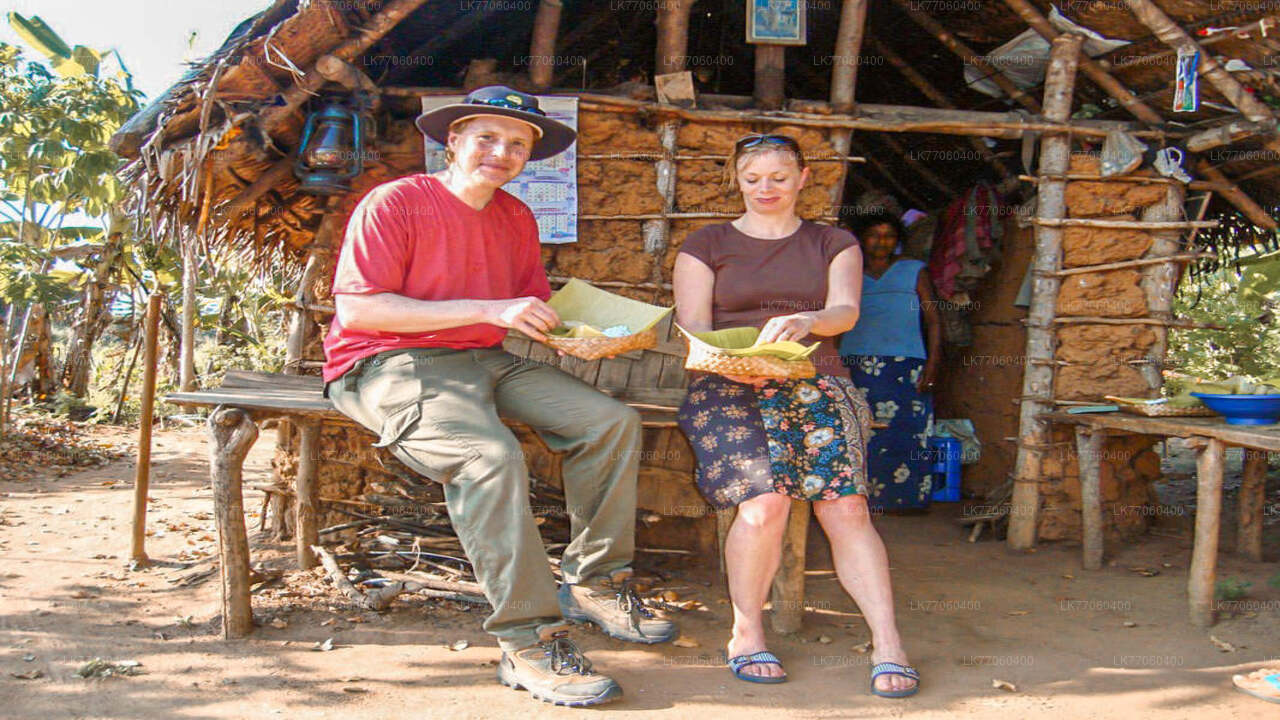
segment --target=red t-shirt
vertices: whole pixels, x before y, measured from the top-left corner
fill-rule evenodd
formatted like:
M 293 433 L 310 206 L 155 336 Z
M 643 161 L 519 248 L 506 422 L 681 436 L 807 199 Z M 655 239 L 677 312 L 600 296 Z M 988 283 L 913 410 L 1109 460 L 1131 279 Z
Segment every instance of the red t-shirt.
M 365 196 L 351 215 L 335 272 L 333 295 L 392 293 L 419 300 L 499 299 L 533 296 L 546 300 L 551 292 L 541 259 L 537 225 L 530 209 L 518 199 L 499 188 L 483 210 L 475 210 L 445 188 L 440 181 L 425 174 L 417 174 L 379 185 Z M 336 315 L 324 343 L 326 361 L 322 374 L 326 383 L 339 377 L 362 358 L 398 348 L 439 347 L 462 349 L 500 346 L 508 330 L 491 324 L 482 323 L 420 333 L 396 333 L 345 328 Z

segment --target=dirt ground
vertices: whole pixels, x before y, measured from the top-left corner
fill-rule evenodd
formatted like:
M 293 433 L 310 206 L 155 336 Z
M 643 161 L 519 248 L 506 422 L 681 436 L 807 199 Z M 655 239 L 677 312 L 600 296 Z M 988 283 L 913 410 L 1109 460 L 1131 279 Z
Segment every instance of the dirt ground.
M 1232 718 L 1280 717 L 1274 707 L 1234 691 L 1229 676 L 1280 661 L 1280 588 L 1267 585 L 1278 565 L 1250 563 L 1224 551 L 1218 575 L 1253 583 L 1247 599 L 1224 607 L 1224 620 L 1207 632 L 1188 625 L 1185 588 L 1190 517 L 1161 518 L 1160 529 L 1137 544 L 1109 548 L 1109 565 L 1098 573 L 1081 571 L 1078 548 L 1058 544 L 1015 555 L 995 541 L 969 542 L 954 521 L 961 508 L 942 504 L 925 515 L 884 517 L 877 521 L 890 551 L 900 625 L 913 661 L 923 674 L 922 692 L 912 700 L 882 700 L 867 693 L 869 656 L 854 649 L 870 637 L 854 606 L 834 580 L 825 540 L 812 535 L 804 632 L 770 640 L 792 677 L 784 686 L 758 686 L 734 681 L 718 660 L 728 625 L 728 606 L 713 567 L 667 556 L 641 555 L 640 568 L 665 576 L 682 597 L 702 600 L 706 610 L 680 613 L 683 631 L 698 647 L 628 646 L 586 629 L 576 635 L 594 662 L 622 683 L 626 697 L 604 710 L 634 717 L 702 717 L 769 711 L 771 717 Z M 128 459 L 66 477 L 0 481 L 0 718 L 220 718 L 547 717 L 591 712 L 553 708 L 495 683 L 496 646 L 479 628 L 484 613 L 422 598 L 399 601 L 383 614 L 359 613 L 320 578 L 296 571 L 253 599 L 260 627 L 248 641 L 224 642 L 219 637 L 217 574 L 185 586 L 177 583 L 211 569 L 216 546 L 203 431 L 183 428 L 156 434 L 147 548 L 156 565 L 136 572 L 127 567 L 133 465 Z M 265 431 L 246 464 L 246 482 L 266 481 L 273 434 Z M 76 671 L 92 659 L 139 663 L 135 675 L 83 678 Z M 290 547 L 267 544 L 251 535 L 257 562 L 288 568 Z M 119 429 L 96 429 L 94 438 L 128 447 L 133 434 Z M 248 492 L 249 527 L 257 528 L 260 493 Z M 1268 525 L 1268 558 L 1279 555 L 1275 514 Z M 993 679 L 1009 682 L 1016 692 L 993 688 Z M 332 637 L 331 651 L 313 649 Z M 1210 635 L 1235 649 L 1219 650 Z

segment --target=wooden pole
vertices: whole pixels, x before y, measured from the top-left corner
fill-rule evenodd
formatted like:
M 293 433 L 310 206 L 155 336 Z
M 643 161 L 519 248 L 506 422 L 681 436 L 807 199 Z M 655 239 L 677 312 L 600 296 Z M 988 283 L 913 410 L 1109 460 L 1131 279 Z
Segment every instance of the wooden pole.
M 802 629 L 804 610 L 806 546 L 810 515 L 810 502 L 792 499 L 791 505 L 784 534 L 779 567 L 773 579 L 771 596 L 773 607 L 772 627 L 776 633 L 795 633 Z
M 1243 213 L 1254 224 L 1265 229 L 1272 230 L 1280 229 L 1280 224 L 1264 209 L 1219 170 L 1211 165 L 1208 161 L 1201 159 L 1196 162 L 1195 171 L 1217 186 L 1217 192 Z
M 1198 627 L 1209 627 L 1215 622 L 1214 597 L 1216 573 L 1216 561 L 1220 529 L 1224 447 L 1223 440 L 1216 438 L 1191 438 L 1197 442 L 1197 493 L 1194 542 L 1188 578 L 1188 593 L 1190 600 L 1190 621 Z
M 1081 425 L 1075 429 L 1082 508 L 1083 548 L 1083 567 L 1088 570 L 1097 570 L 1101 568 L 1104 547 L 1100 481 L 1101 450 L 1105 439 L 1105 432 L 1096 432 Z
M 1252 561 L 1262 563 L 1263 557 L 1262 537 L 1268 452 L 1246 448 L 1244 452 L 1243 477 L 1239 498 L 1239 517 L 1237 541 L 1237 552 Z
M 863 0 L 843 0 L 833 62 L 830 96 L 832 111 L 840 113 L 852 113 L 856 105 L 857 72 L 861 56 L 861 49 L 865 33 L 867 2 Z M 843 203 L 845 187 L 850 168 L 847 162 L 841 162 L 841 172 L 837 181 L 830 190 L 831 215 L 839 216 L 840 208 Z M 847 128 L 837 128 L 830 131 L 829 141 L 837 154 L 847 156 L 851 146 L 852 130 Z
M 249 548 L 245 524 L 242 488 L 243 462 L 258 435 L 258 429 L 248 414 L 240 409 L 219 407 L 209 418 L 211 479 L 214 492 L 215 519 L 218 526 L 220 575 L 222 583 L 222 633 L 224 639 L 235 639 L 249 635 L 253 626 L 250 598 Z
M 296 557 L 299 569 L 309 569 L 316 566 L 317 560 L 310 547 L 319 543 L 318 511 L 319 497 L 318 475 L 320 422 L 300 422 L 298 428 L 300 436 L 299 447 L 299 456 L 296 479 L 295 526 Z
M 839 113 L 850 113 L 855 106 L 857 75 L 865 31 L 867 4 L 866 0 L 843 0 L 832 68 L 830 99 L 832 110 Z
M 1131 114 L 1143 122 L 1156 127 L 1163 126 L 1164 121 L 1160 114 L 1146 104 L 1114 77 L 1096 61 L 1084 55 L 1081 59 L 1080 68 L 1087 77 L 1115 99 Z M 1221 173 L 1202 160 L 1197 163 L 1196 171 L 1210 181 L 1223 186 L 1218 192 L 1256 225 L 1269 229 L 1277 229 L 1277 225 L 1267 212 Z M 1058 34 L 1045 17 L 1027 0 L 1004 0 L 1007 4 L 1035 30 L 1051 42 Z
M 1178 229 L 1151 232 L 1152 243 L 1144 258 L 1170 258 L 1169 262 L 1143 266 L 1141 284 L 1146 300 L 1149 316 L 1157 320 L 1173 321 L 1173 303 L 1181 265 L 1173 257 L 1179 253 L 1182 231 Z M 1185 188 L 1179 184 L 1164 185 L 1165 191 L 1163 200 L 1142 210 L 1141 221 L 1155 223 L 1174 222 L 1184 215 Z M 1139 369 L 1155 397 L 1164 383 L 1162 368 L 1168 345 L 1168 326 L 1155 326 L 1151 328 L 1156 338 L 1145 354 L 1156 362 L 1141 365 Z
M 689 26 L 689 20 L 694 0 L 665 0 L 657 4 L 657 34 L 655 68 L 655 74 L 667 74 L 681 71 L 686 69 Z
M 150 296 L 145 320 L 143 385 L 141 391 L 141 409 L 139 423 L 138 457 L 135 469 L 131 558 L 136 565 L 145 565 L 149 563 L 145 550 L 145 529 L 150 470 L 151 444 L 157 369 L 157 342 L 161 301 L 164 295 L 158 287 Z
M 918 25 L 932 35 L 967 64 L 971 64 L 983 70 L 989 78 L 1008 96 L 1035 114 L 1040 112 L 1040 104 L 1006 77 L 999 69 L 993 66 L 981 55 L 964 43 L 911 0 L 893 0 L 897 5 Z
M 195 237 L 182 243 L 182 295 L 183 301 L 180 346 L 180 388 L 184 391 L 192 391 L 196 389 L 195 372 L 195 329 L 197 313 L 196 287 L 197 283 Z M 196 231 L 196 237 L 203 239 L 207 227 L 212 199 L 214 174 L 212 167 L 206 163 L 204 170 L 206 179 L 199 218 Z
M 0 438 L 7 434 L 8 426 L 8 420 L 3 401 L 11 393 L 12 389 L 8 381 L 7 365 L 8 359 L 8 321 L 0 325 Z M 13 320 L 15 312 L 14 306 L 10 304 L 8 312 L 8 320 Z M 20 358 L 16 358 L 14 362 L 20 362 Z
M 563 7 L 563 0 L 541 0 L 535 17 L 530 54 L 530 79 L 535 90 L 544 91 L 551 86 L 555 65 L 556 40 Z
M 770 44 L 756 44 L 754 48 L 755 60 L 754 87 L 755 106 L 765 110 L 782 110 L 785 102 L 785 46 Z
M 1019 444 L 1016 458 L 1008 539 L 1010 549 L 1024 550 L 1035 546 L 1040 501 L 1039 484 L 1042 473 L 1042 445 L 1049 441 L 1049 426 L 1036 416 L 1052 410 L 1054 365 L 1028 362 L 1024 375 L 1018 435 L 1026 441 Z M 1049 274 L 1059 270 L 1063 230 L 1041 224 L 1036 226 L 1033 265 L 1032 297 L 1027 326 L 1026 356 L 1028 360 L 1053 360 L 1055 351 L 1053 320 L 1061 280 Z M 1045 85 L 1044 105 L 1046 117 L 1060 123 L 1070 116 L 1082 36 L 1063 35 L 1053 40 Z M 1070 134 L 1056 133 L 1043 137 L 1038 172 L 1045 174 L 1064 174 L 1069 166 Z M 1039 187 L 1036 216 L 1042 219 L 1065 218 L 1065 180 L 1042 180 Z

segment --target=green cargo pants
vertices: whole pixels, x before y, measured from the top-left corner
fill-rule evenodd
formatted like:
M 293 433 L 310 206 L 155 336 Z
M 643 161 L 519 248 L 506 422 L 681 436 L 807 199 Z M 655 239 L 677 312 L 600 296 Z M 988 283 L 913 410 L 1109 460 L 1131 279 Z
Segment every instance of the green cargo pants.
M 508 652 L 535 644 L 540 629 L 563 624 L 554 580 L 529 502 L 529 477 L 521 446 L 498 414 L 530 425 L 553 451 L 563 452 L 563 482 L 572 540 L 563 552 L 561 568 L 567 583 L 628 569 L 633 556 L 637 473 L 641 435 L 640 414 L 574 377 L 548 365 L 509 354 L 499 348 L 468 350 L 424 348 L 390 351 L 365 359 L 326 388 L 335 408 L 380 436 L 376 446 L 385 447 L 414 471 L 443 484 L 450 519 L 494 612 L 483 625 Z

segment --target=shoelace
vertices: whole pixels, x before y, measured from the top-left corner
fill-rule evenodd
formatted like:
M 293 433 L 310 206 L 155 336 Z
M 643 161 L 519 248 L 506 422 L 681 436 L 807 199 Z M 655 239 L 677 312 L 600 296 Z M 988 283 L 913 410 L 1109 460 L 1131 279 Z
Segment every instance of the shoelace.
M 633 630 L 639 631 L 639 617 L 654 618 L 654 614 L 645 604 L 632 583 L 632 578 L 625 578 L 617 590 L 616 596 L 619 609 L 628 614 Z
M 546 653 L 550 657 L 551 671 L 559 674 L 563 670 L 567 669 L 582 675 L 589 675 L 592 671 L 592 663 L 568 636 L 566 632 L 558 632 L 553 634 L 552 639 L 541 643 Z

